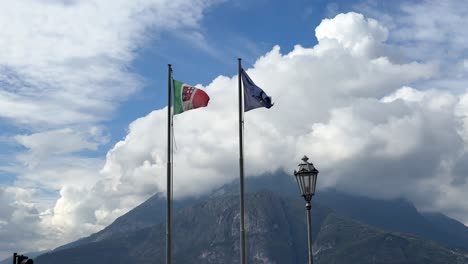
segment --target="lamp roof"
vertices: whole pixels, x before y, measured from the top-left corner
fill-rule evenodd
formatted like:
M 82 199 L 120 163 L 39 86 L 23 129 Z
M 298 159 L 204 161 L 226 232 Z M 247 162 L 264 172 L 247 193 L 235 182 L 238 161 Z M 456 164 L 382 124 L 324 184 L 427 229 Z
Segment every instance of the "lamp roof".
M 317 173 L 319 172 L 314 166 L 311 162 L 308 162 L 309 158 L 305 155 L 304 156 L 302 159 L 303 162 L 298 165 L 299 166 L 298 171 L 295 171 L 294 174 L 312 173 L 318 174 Z

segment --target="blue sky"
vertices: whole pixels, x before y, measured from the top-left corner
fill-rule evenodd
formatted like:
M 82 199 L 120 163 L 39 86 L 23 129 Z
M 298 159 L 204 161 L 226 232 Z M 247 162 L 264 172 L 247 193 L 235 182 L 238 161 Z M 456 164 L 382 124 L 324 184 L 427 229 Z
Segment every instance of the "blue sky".
M 219 75 L 234 75 L 237 71 L 237 57 L 243 58 L 243 68 L 251 67 L 256 59 L 272 49 L 274 45 L 279 45 L 284 53 L 291 51 L 298 44 L 307 47 L 311 47 L 317 43 L 314 33 L 315 27 L 325 18 L 330 18 L 341 12 L 359 11 L 363 5 L 383 11 L 394 9 L 398 6 L 398 1 L 389 2 L 369 1 L 348 1 L 304 0 L 292 1 L 286 5 L 279 1 L 272 1 L 245 1 L 241 2 L 223 1 L 208 9 L 203 19 L 200 23 L 200 31 L 203 35 L 203 46 L 193 40 L 181 39 L 180 32 L 165 32 L 158 36 L 148 36 L 148 42 L 136 51 L 138 55 L 128 70 L 138 74 L 145 81 L 142 90 L 131 96 L 123 103 L 109 124 L 112 129 L 112 139 L 119 140 L 126 134 L 125 129 L 131 121 L 167 104 L 166 99 L 167 92 L 165 88 L 167 76 L 167 64 L 172 63 L 175 77 L 189 83 L 206 85 Z
M 243 67 L 251 67 L 257 58 L 270 50 L 275 45 L 280 45 L 284 52 L 290 51 L 297 43 L 306 46 L 313 46 L 316 42 L 312 31 L 328 13 L 327 6 L 327 1 L 318 1 L 312 4 L 308 1 L 295 1 L 285 6 L 279 2 L 263 1 L 256 1 L 241 3 L 228 1 L 216 5 L 208 10 L 201 24 L 201 30 L 204 34 L 206 50 L 192 41 L 181 39 L 180 32 L 167 32 L 154 39 L 150 39 L 144 48 L 137 50 L 138 56 L 130 68 L 146 80 L 142 90 L 129 98 L 120 108 L 116 116 L 117 122 L 123 126 L 120 130 L 125 129 L 129 122 L 167 104 L 165 87 L 167 80 L 167 63 L 172 63 L 175 77 L 189 83 L 206 85 L 219 75 L 234 75 L 237 71 L 237 57 L 243 58 Z M 298 14 L 293 16 L 285 16 L 284 14 Z
M 28 251 L 52 248 L 98 231 L 154 193 L 164 192 L 166 103 L 167 99 L 167 64 L 172 63 L 176 79 L 203 87 L 212 97 L 208 108 L 178 115 L 175 122 L 178 149 L 175 155 L 177 176 L 174 191 L 185 190 L 187 196 L 205 193 L 237 177 L 236 77 L 238 56 L 253 80 L 272 96 L 275 106 L 270 110 L 259 109 L 246 114 L 246 169 L 249 176 L 293 168 L 302 155 L 308 154 L 321 172 L 320 188 L 333 187 L 343 191 L 379 198 L 407 198 L 421 210 L 441 212 L 468 224 L 467 183 L 468 168 L 464 161 L 468 156 L 468 93 L 465 84 L 468 78 L 466 18 L 468 8 L 453 1 L 349 1 L 299 0 L 286 3 L 282 1 L 159 0 L 71 1 L 52 0 L 39 2 L 33 0 L 0 4 L 0 24 L 6 28 L 0 43 L 0 121 L 0 237 L 15 237 L 11 244 L 0 243 L 0 257 L 9 255 L 12 250 Z M 36 238 L 26 245 L 20 235 L 10 233 L 18 228 Z

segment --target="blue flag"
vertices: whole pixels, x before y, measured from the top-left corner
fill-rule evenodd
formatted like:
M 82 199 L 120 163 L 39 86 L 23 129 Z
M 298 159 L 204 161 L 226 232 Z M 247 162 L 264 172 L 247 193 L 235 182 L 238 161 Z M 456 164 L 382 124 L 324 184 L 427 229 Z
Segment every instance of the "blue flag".
M 242 79 L 244 87 L 244 111 L 246 112 L 253 109 L 263 107 L 270 109 L 273 105 L 270 97 L 250 79 L 246 72 L 242 68 Z

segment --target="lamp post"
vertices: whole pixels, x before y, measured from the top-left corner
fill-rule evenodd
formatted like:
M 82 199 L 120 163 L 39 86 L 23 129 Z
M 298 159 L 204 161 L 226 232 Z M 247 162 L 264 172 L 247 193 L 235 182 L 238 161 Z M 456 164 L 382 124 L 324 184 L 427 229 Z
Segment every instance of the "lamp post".
M 295 169 L 294 174 L 300 191 L 306 202 L 307 223 L 308 235 L 308 243 L 309 259 L 308 263 L 313 264 L 312 240 L 311 219 L 311 205 L 310 201 L 315 193 L 317 178 L 319 172 L 313 165 L 313 164 L 308 162 L 308 157 L 304 156 L 302 159 L 303 162 L 298 165 L 299 167 L 297 171 Z

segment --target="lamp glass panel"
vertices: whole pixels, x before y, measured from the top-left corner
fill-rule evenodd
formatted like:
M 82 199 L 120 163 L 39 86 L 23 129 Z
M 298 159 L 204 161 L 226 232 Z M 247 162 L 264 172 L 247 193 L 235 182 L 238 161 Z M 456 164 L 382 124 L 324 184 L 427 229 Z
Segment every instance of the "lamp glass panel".
M 317 179 L 317 174 L 313 174 L 312 178 L 311 176 L 312 180 L 311 192 L 312 196 L 315 192 Z
M 306 194 L 305 193 L 305 177 L 304 179 L 303 175 L 299 175 L 298 177 L 299 177 L 301 185 L 300 187 L 302 195 Z
M 310 174 L 306 174 L 308 175 L 304 175 L 305 181 L 305 190 L 304 194 L 307 195 L 311 194 L 311 189 L 312 181 L 311 177 L 312 178 Z
M 295 176 L 296 181 L 299 189 L 300 189 L 300 190 L 302 194 L 302 190 L 300 180 L 298 176 Z

